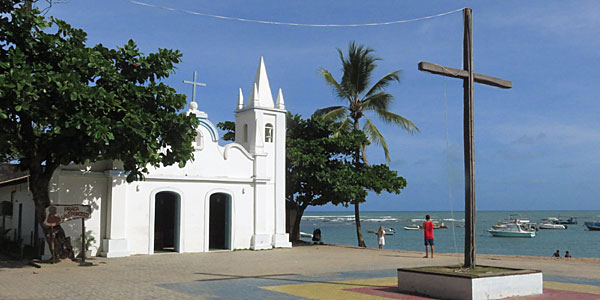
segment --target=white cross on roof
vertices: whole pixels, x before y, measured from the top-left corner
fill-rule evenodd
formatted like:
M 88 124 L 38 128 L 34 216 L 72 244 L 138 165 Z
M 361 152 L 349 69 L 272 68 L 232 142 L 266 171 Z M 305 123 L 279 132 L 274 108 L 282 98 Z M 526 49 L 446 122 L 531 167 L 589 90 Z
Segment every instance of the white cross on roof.
M 196 86 L 206 86 L 206 84 L 205 83 L 201 83 L 196 81 L 197 76 L 197 72 L 195 70 L 193 76 L 193 81 L 188 81 L 184 80 L 183 83 L 188 84 L 192 84 L 193 86 L 193 91 L 192 102 L 195 102 L 196 92 Z

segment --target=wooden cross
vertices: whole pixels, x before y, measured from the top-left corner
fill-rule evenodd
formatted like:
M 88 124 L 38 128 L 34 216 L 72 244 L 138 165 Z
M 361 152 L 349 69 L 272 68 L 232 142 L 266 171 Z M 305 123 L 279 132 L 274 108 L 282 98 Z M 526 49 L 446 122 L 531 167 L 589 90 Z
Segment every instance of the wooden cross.
M 512 87 L 512 82 L 494 77 L 478 74 L 473 72 L 473 63 L 472 8 L 463 8 L 464 29 L 463 48 L 463 70 L 451 68 L 425 62 L 418 62 L 418 68 L 419 70 L 445 76 L 463 79 L 464 97 L 464 152 L 465 174 L 465 241 L 464 266 L 468 268 L 474 268 L 476 264 L 475 255 L 475 228 L 476 222 L 475 187 L 475 179 L 474 172 L 475 168 L 474 155 L 473 128 L 473 100 L 474 82 L 507 89 Z
M 206 86 L 206 84 L 205 83 L 201 83 L 196 81 L 197 73 L 195 70 L 193 76 L 193 81 L 188 81 L 184 80 L 183 83 L 188 84 L 192 84 L 193 86 L 193 91 L 192 102 L 195 102 L 196 90 L 196 86 Z

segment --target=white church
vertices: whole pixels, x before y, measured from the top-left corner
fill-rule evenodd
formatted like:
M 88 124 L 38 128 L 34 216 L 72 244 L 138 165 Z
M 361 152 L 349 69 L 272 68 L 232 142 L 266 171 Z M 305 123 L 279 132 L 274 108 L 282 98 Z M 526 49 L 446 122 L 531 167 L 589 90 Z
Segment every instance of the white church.
M 250 249 L 257 250 L 291 246 L 286 229 L 285 188 L 285 160 L 286 112 L 281 88 L 274 102 L 264 62 L 261 58 L 249 98 L 245 102 L 240 89 L 235 109 L 236 125 L 235 142 L 220 147 L 218 131 L 205 112 L 199 111 L 197 102 L 191 101 L 187 114 L 194 113 L 200 120 L 194 144 L 194 159 L 181 168 L 176 165 L 150 169 L 144 181 L 126 183 L 126 175 L 118 161 L 101 161 L 87 166 L 75 165 L 61 166 L 53 176 L 50 189 L 50 198 L 53 204 L 88 204 L 92 206 L 92 217 L 85 222 L 86 229 L 96 240 L 92 248 L 93 254 L 108 257 L 121 257 L 137 254 L 152 254 L 162 252 L 206 252 L 214 250 Z M 22 240 L 25 245 L 34 244 L 34 236 L 43 237 L 34 216 L 34 209 L 27 183 L 27 175 L 0 180 L 0 203 L 9 202 L 12 210 L 0 217 L 1 227 L 13 229 L 7 237 Z M 71 220 L 61 224 L 73 242 L 81 233 L 81 220 Z

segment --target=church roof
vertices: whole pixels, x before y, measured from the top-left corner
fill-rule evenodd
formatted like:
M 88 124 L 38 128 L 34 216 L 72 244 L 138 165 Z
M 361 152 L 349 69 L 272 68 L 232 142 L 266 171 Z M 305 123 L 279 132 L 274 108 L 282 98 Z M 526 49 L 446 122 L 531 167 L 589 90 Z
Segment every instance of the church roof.
M 0 187 L 3 186 L 21 183 L 26 181 L 27 177 L 29 177 L 29 171 L 23 171 L 19 170 L 18 166 L 14 164 L 4 163 L 0 163 Z
M 246 107 L 260 107 L 273 108 L 275 107 L 268 78 L 264 61 L 263 57 L 261 57 L 260 61 L 254 80 L 251 93 Z

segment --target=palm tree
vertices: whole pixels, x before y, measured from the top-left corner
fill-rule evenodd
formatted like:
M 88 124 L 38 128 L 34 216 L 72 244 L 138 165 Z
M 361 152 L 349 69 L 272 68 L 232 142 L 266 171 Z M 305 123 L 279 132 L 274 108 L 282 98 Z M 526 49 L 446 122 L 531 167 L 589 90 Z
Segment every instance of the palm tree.
M 386 160 L 390 162 L 388 146 L 383 136 L 366 113 L 371 112 L 386 123 L 396 125 L 411 134 L 419 130 L 414 123 L 400 115 L 388 110 L 394 100 L 392 95 L 383 90 L 394 81 L 400 82 L 400 70 L 389 73 L 382 77 L 369 88 L 373 71 L 377 67 L 376 63 L 380 58 L 373 56 L 373 49 L 351 42 L 349 46 L 347 58 L 339 48 L 337 49 L 343 66 L 343 74 L 341 82 L 336 81 L 328 70 L 322 68 L 320 72 L 323 76 L 327 84 L 331 86 L 339 99 L 349 105 L 345 106 L 333 106 L 317 110 L 315 114 L 320 115 L 327 119 L 340 122 L 339 132 L 351 129 L 360 130 L 359 122 L 363 117 L 365 121 L 361 129 L 366 135 L 370 142 L 381 146 L 384 151 Z M 353 203 L 355 207 L 355 220 L 359 247 L 366 247 L 362 234 L 359 212 L 359 203 L 363 199 L 355 199 Z M 356 157 L 356 163 L 361 157 L 363 164 L 368 165 L 366 154 L 366 145 L 362 145 L 359 152 L 360 156 Z

